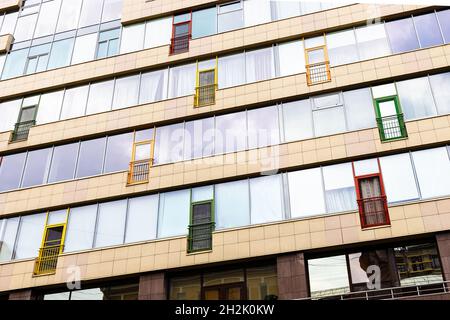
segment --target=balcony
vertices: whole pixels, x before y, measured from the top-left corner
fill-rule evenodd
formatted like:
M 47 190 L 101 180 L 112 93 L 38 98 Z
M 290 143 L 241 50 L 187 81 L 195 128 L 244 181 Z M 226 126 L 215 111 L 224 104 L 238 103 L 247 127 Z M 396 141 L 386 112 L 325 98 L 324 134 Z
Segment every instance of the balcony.
M 191 37 L 189 33 L 188 33 L 177 36 L 171 39 L 170 52 L 171 56 L 172 54 L 176 54 L 183 53 L 189 51 L 189 45 L 190 37 Z
M 407 137 L 407 133 L 403 114 L 398 114 L 396 115 L 389 116 L 378 118 L 376 119 L 381 141 L 389 141 L 389 140 L 405 138 Z
M 152 159 L 145 159 L 143 160 L 139 160 L 130 162 L 127 180 L 127 185 L 130 185 L 142 183 L 147 183 L 149 180 L 149 172 L 150 166 L 152 162 Z
M 57 263 L 59 254 L 63 251 L 63 245 L 58 244 L 56 245 L 52 245 L 44 247 L 39 250 L 39 255 L 37 259 L 36 257 L 34 269 L 33 275 L 41 275 L 52 274 L 56 272 Z M 61 240 L 55 240 L 59 242 Z
M 10 142 L 15 142 L 20 141 L 27 140 L 29 133 L 31 127 L 35 125 L 36 121 L 34 120 L 30 120 L 32 121 L 28 121 L 17 123 L 16 123 L 13 131 L 10 138 Z
M 210 85 L 206 85 L 202 86 L 196 88 L 196 93 L 194 99 L 195 99 L 194 104 L 197 107 L 201 107 L 215 104 L 215 97 L 216 87 L 215 83 Z
M 372 227 L 390 224 L 388 213 L 387 200 L 386 196 L 377 196 L 379 197 L 366 198 L 357 200 L 360 215 L 361 223 L 362 228 Z
M 188 252 L 193 252 L 205 250 L 212 250 L 212 233 L 215 227 L 215 222 L 205 222 L 207 223 L 202 223 L 194 225 L 189 225 L 189 232 L 187 242 L 188 240 Z
M 306 70 L 307 82 L 308 86 L 309 86 L 322 83 L 331 81 L 330 65 L 329 61 L 325 61 L 325 62 L 316 63 L 314 64 L 310 64 L 306 66 Z

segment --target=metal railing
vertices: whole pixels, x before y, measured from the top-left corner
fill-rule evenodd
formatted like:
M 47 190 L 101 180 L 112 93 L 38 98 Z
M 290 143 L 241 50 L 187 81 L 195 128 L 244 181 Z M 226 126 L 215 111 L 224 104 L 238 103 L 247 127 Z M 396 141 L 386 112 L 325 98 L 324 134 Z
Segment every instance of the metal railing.
M 57 263 L 59 254 L 63 251 L 63 245 L 59 244 L 44 247 L 39 250 L 39 256 L 35 259 L 34 275 L 50 274 L 56 272 Z
M 189 231 L 187 240 L 188 242 L 188 252 L 193 252 L 203 250 L 208 250 L 212 249 L 212 233 L 215 227 L 215 222 L 208 222 L 189 226 Z
M 399 114 L 395 115 L 378 118 L 376 120 L 380 135 L 380 139 L 383 141 L 394 139 L 403 138 L 407 137 L 407 133 L 403 114 Z
M 210 85 L 206 85 L 197 87 L 196 89 L 196 93 L 194 98 L 195 100 L 194 105 L 198 107 L 206 106 L 215 104 L 215 97 L 216 87 L 215 83 Z
M 358 204 L 361 221 L 362 228 L 389 224 L 388 213 L 387 200 L 386 196 L 379 196 L 375 197 L 360 199 L 357 200 Z
M 150 166 L 152 162 L 152 159 L 146 159 L 142 160 L 134 161 L 130 162 L 127 181 L 127 184 L 132 184 L 148 182 L 149 178 L 149 172 Z
M 176 54 L 185 52 L 189 50 L 189 48 L 190 34 L 186 33 L 173 38 L 171 38 L 170 54 Z
M 29 132 L 31 127 L 35 125 L 36 121 L 34 120 L 30 120 L 32 121 L 26 121 L 18 123 L 15 124 L 14 130 L 11 135 L 10 142 L 20 141 L 25 140 L 28 138 Z
M 329 61 L 325 61 L 323 62 L 307 65 L 306 68 L 307 84 L 310 85 L 308 86 L 317 84 L 331 81 L 331 79 L 330 66 Z

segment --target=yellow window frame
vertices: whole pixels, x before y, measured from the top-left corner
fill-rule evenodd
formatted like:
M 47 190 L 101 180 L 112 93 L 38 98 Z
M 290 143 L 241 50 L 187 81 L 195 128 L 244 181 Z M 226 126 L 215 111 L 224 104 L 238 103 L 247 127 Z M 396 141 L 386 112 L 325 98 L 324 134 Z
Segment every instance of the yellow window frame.
M 303 38 L 304 50 L 305 60 L 306 74 L 308 87 L 309 86 L 322 83 L 330 82 L 331 80 L 330 64 L 325 34 L 323 34 L 324 44 L 322 45 L 309 48 L 306 48 L 305 38 Z M 324 61 L 318 63 L 310 64 L 309 57 L 309 53 L 313 51 L 317 51 L 318 50 L 323 50 L 324 54 Z M 314 81 L 311 70 L 315 68 L 319 68 L 322 67 L 322 73 L 325 73 L 325 79 L 317 81 Z
M 218 57 L 216 56 L 215 60 L 215 64 L 214 68 L 202 69 L 199 68 L 199 62 L 197 59 L 196 66 L 196 87 L 194 99 L 194 107 L 199 107 L 216 104 L 215 103 L 215 92 L 218 88 Z M 200 75 L 201 73 L 212 72 L 210 71 L 214 71 L 214 85 L 213 83 L 214 93 L 213 98 L 211 102 L 205 104 L 201 102 L 201 89 L 205 87 L 206 86 L 200 86 Z
M 131 159 L 128 173 L 127 182 L 127 186 L 145 183 L 148 183 L 149 179 L 149 171 L 153 164 L 154 158 L 155 139 L 156 133 L 156 128 L 153 128 L 153 136 L 152 140 L 144 140 L 136 142 L 136 130 L 134 134 Z M 147 143 L 150 147 L 150 157 L 148 160 L 148 170 L 146 179 L 136 181 L 135 182 L 133 178 L 136 171 L 136 162 L 140 162 L 145 165 L 147 159 L 141 160 L 136 161 L 136 147 L 143 145 L 147 145 Z

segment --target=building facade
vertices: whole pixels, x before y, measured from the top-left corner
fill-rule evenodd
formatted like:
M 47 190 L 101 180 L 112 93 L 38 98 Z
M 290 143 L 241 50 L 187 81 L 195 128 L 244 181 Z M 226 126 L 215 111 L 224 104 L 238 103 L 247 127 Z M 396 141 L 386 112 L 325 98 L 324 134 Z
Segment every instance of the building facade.
M 376 5 L 346 2 L 240 0 L 234 1 L 189 0 L 0 0 L 0 300 L 40 300 L 229 299 L 450 299 L 450 7 L 428 5 Z

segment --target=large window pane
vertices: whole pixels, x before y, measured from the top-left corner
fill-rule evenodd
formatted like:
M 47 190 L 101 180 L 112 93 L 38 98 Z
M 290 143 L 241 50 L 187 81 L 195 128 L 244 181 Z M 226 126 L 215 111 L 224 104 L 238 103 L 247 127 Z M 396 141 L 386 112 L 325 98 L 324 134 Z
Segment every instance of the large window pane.
M 97 33 L 93 33 L 86 35 L 80 36 L 76 38 L 74 48 L 72 60 L 71 65 L 76 64 L 88 61 L 93 60 L 95 56 L 96 47 L 97 43 Z
M 76 29 L 77 27 L 80 14 L 81 10 L 82 0 L 63 0 L 56 31 L 59 33 L 60 32 Z
M 89 97 L 88 97 L 86 114 L 88 115 L 102 112 L 111 110 L 111 106 L 112 102 L 114 87 L 114 79 L 109 81 L 100 82 L 91 84 L 89 92 Z
M 28 54 L 28 48 L 26 49 L 16 50 L 9 53 L 7 56 L 2 75 L 2 79 L 7 79 L 18 76 L 23 75 Z
M 121 18 L 122 8 L 122 1 L 124 0 L 105 0 L 103 10 L 101 22 L 105 22 L 119 19 Z
M 10 12 L 12 13 L 5 14 L 5 16 L 1 30 L 0 34 L 4 35 L 7 34 L 13 34 L 17 19 L 18 16 L 18 12 Z
M 78 162 L 77 169 L 76 178 L 78 178 L 96 175 L 102 173 L 104 153 L 106 138 L 93 139 L 95 140 L 82 141 L 81 143 Z
M 265 23 L 271 21 L 271 13 L 270 2 L 267 0 L 243 0 L 244 8 L 244 23 L 245 27 L 247 27 Z
M 4 261 L 8 261 L 12 259 L 14 251 L 14 247 L 18 229 L 19 223 L 19 217 L 14 217 L 16 218 L 5 219 L 0 221 L 0 238 L 1 242 L 0 251 L 0 262 Z M 3 228 L 2 225 L 2 221 L 3 221 Z
M 376 125 L 374 108 L 372 100 L 372 96 L 369 88 L 365 88 L 363 89 L 354 90 L 343 92 L 344 96 L 345 108 L 347 119 L 348 130 L 357 130 L 365 128 L 375 127 Z
M 64 98 L 61 115 L 61 120 L 77 117 L 85 115 L 86 104 L 89 88 L 88 84 L 84 86 L 78 87 L 66 90 L 65 93 Z
M 171 278 L 170 281 L 170 300 L 201 300 L 201 276 L 189 276 L 191 277 L 181 276 L 183 277 Z
M 326 34 L 328 53 L 331 66 L 346 64 L 354 62 L 358 60 L 358 53 L 355 36 L 353 29 L 349 30 Z
M 437 20 L 435 13 L 432 13 L 413 17 L 419 39 L 422 48 L 443 44 L 443 40 Z
M 445 42 L 448 43 L 450 42 L 450 9 L 446 10 L 437 12 L 437 14 L 440 26 L 441 26 L 442 34 L 443 32 Z
M 179 97 L 193 94 L 195 90 L 196 76 L 196 64 L 189 64 L 171 68 L 170 67 L 169 86 L 169 98 Z
M 293 172 L 288 173 L 289 187 L 290 199 L 291 217 L 304 217 L 317 214 L 322 214 L 326 212 L 324 194 L 323 190 L 321 168 L 315 168 L 311 169 Z
M 21 219 L 15 254 L 15 259 L 24 259 L 36 257 L 38 256 L 40 246 L 42 241 L 42 237 L 45 225 L 46 213 L 39 213 L 21 217 Z
M 95 237 L 95 248 L 122 244 L 124 240 L 125 223 L 127 206 L 127 199 L 118 201 L 103 203 L 99 204 L 97 225 Z
M 240 85 L 245 83 L 245 57 L 244 52 L 240 54 L 232 55 L 223 57 L 219 57 L 218 62 L 218 85 L 220 89 Z
M 61 108 L 63 100 L 64 94 L 64 90 L 54 92 L 45 94 L 41 96 L 36 118 L 36 124 L 42 124 L 51 122 L 58 121 L 60 117 Z
M 38 14 L 30 14 L 32 15 L 23 16 L 18 18 L 16 26 L 14 33 L 14 38 L 15 42 L 19 42 L 31 39 L 33 35 L 34 30 L 36 23 L 37 18 Z
M 383 176 L 383 180 L 388 202 L 404 201 L 418 198 L 419 196 L 412 166 L 410 156 L 409 154 L 399 154 L 401 155 L 396 155 L 379 158 L 381 169 Z
M 132 149 L 133 141 L 133 132 L 130 133 L 122 134 L 108 137 L 107 144 L 104 172 L 105 173 L 124 170 L 128 169 L 131 158 Z
M 206 118 L 206 119 L 191 121 L 185 123 L 184 152 L 184 159 L 187 160 L 197 158 L 205 157 L 213 155 L 214 151 L 214 118 Z
M 397 89 L 402 109 L 406 120 L 416 119 L 417 118 L 428 117 L 436 114 L 436 110 L 428 79 L 427 77 L 408 80 L 397 82 Z
M 332 108 L 325 108 L 320 110 L 316 110 L 313 112 L 314 126 L 316 136 L 321 136 L 334 134 L 346 131 L 345 114 L 343 107 L 336 107 Z
M 159 195 L 152 195 L 143 197 L 133 198 L 129 200 L 125 243 L 137 242 L 156 238 L 158 213 L 158 203 Z
M 438 197 L 439 196 L 448 195 L 450 190 L 450 164 L 446 147 L 438 148 L 414 152 L 412 153 L 422 198 Z
M 284 103 L 282 107 L 283 118 L 284 136 L 286 142 L 311 138 L 313 135 L 312 118 L 312 114 L 311 109 L 310 102 L 309 99 L 287 103 Z
M 141 78 L 139 100 L 139 104 L 149 103 L 162 100 L 167 98 L 168 72 L 167 68 L 163 70 L 145 73 L 142 74 Z
M 279 62 L 279 69 L 280 76 L 286 76 L 305 72 L 305 67 L 304 50 L 302 41 L 294 41 L 292 42 L 284 43 L 277 46 L 278 50 Z
M 46 183 L 52 154 L 52 148 L 47 148 L 28 152 L 28 154 L 22 183 L 22 187 L 29 187 Z
M 259 81 L 269 79 L 274 76 L 274 71 L 273 48 L 271 47 L 267 48 L 251 51 L 246 52 L 246 79 L 247 83 Z
M 277 268 L 275 264 L 264 266 L 264 265 L 252 268 L 247 269 L 247 274 L 246 276 L 247 280 L 247 284 L 248 300 L 270 300 L 278 297 L 278 279 Z
M 5 156 L 1 158 L 0 167 L 0 191 L 10 190 L 14 189 L 19 188 L 26 157 L 26 152 Z
M 248 148 L 256 148 L 279 144 L 280 139 L 279 137 L 278 110 L 276 106 L 272 106 L 248 111 L 247 115 L 248 121 Z
M 218 25 L 218 32 L 224 32 L 241 28 L 244 26 L 244 19 L 242 7 L 242 3 L 236 3 L 226 4 L 219 6 Z
M 75 169 L 78 153 L 79 143 L 71 143 L 73 144 L 64 145 L 55 147 L 54 150 L 48 182 L 50 183 L 60 181 L 68 180 L 74 178 Z
M 155 164 L 159 164 L 168 163 L 179 161 L 183 159 L 183 154 L 184 134 L 183 123 L 179 123 L 181 124 L 176 124 L 157 128 L 156 134 L 155 159 Z
M 216 228 L 219 229 L 237 227 L 248 225 L 250 224 L 249 184 L 248 180 L 242 180 L 240 181 L 225 183 L 215 185 L 215 197 L 216 219 Z
M 127 77 L 117 79 L 115 88 L 114 93 L 113 109 L 117 109 L 132 106 L 138 104 L 139 84 L 139 75 Z
M 172 35 L 172 16 L 153 20 L 147 22 L 146 27 L 144 46 L 146 48 L 150 48 L 157 47 L 170 44 L 171 39 Z
M 419 45 L 415 29 L 413 23 L 412 18 L 406 18 L 408 19 L 397 20 L 386 23 L 386 28 L 389 38 L 392 50 L 394 54 L 397 53 L 414 50 L 419 48 Z
M 182 235 L 188 234 L 187 233 L 189 221 L 190 203 L 190 191 L 189 189 L 183 190 L 165 193 L 160 194 L 159 212 L 158 233 L 159 238 Z
M 450 73 L 446 72 L 448 73 L 444 73 L 430 76 L 430 81 L 435 100 L 439 114 L 446 114 L 450 113 Z
M 372 59 L 378 57 L 385 56 L 390 54 L 390 49 L 389 44 L 386 33 L 384 24 L 377 24 L 373 25 L 370 25 L 358 28 L 355 29 L 357 44 L 358 42 L 359 56 L 361 60 Z
M 102 12 L 101 8 L 103 4 L 103 0 L 90 0 L 86 1 L 83 1 L 83 5 L 80 18 L 79 27 L 78 25 L 79 28 L 96 24 L 100 23 L 100 19 Z
M 247 148 L 246 137 L 247 137 L 246 122 L 246 112 L 240 112 L 236 113 L 220 116 L 216 118 L 215 145 L 215 154 L 227 153 L 244 150 Z
M 193 39 L 206 36 L 212 35 L 217 33 L 217 7 L 209 8 L 192 12 L 192 37 Z
M 300 14 L 300 1 L 284 0 L 270 0 L 272 11 L 272 20 L 279 20 L 288 18 L 301 15 Z
M 64 251 L 67 252 L 90 249 L 92 248 L 95 229 L 96 220 L 97 212 L 97 205 L 89 205 L 91 206 L 86 206 L 70 209 L 69 219 L 68 221 L 65 241 L 64 246 Z
M 353 172 L 351 163 L 344 163 L 346 164 L 341 164 L 323 167 L 323 174 L 325 193 L 325 198 L 327 210 L 330 213 L 354 210 L 356 209 L 356 196 Z
M 309 285 L 312 298 L 318 298 L 330 295 L 336 295 L 350 292 L 348 273 L 347 264 L 345 255 L 337 256 L 308 260 Z
M 123 27 L 122 31 L 120 49 L 120 53 L 126 53 L 135 51 L 142 50 L 144 46 L 145 23 L 141 23 L 139 24 L 135 24 Z
M 14 100 L 6 102 L 1 103 L 0 105 L 0 109 L 2 117 L 1 116 L 0 123 L 0 132 L 2 132 L 9 131 L 14 129 L 14 126 L 18 119 L 19 112 L 21 107 L 22 99 L 17 99 L 19 100 Z
M 34 38 L 42 37 L 53 34 L 55 31 L 56 26 L 61 3 L 61 0 L 52 0 L 54 1 L 42 3 L 40 11 L 39 18 L 37 22 L 36 29 L 34 34 Z
M 54 42 L 52 48 L 47 69 L 52 69 L 66 66 L 70 65 L 71 55 L 72 57 L 72 51 L 74 44 L 74 38 L 72 38 Z
M 274 176 L 269 176 L 250 179 L 251 219 L 251 223 L 254 224 L 276 221 L 283 219 L 284 213 L 283 206 L 282 175 L 272 175 Z

